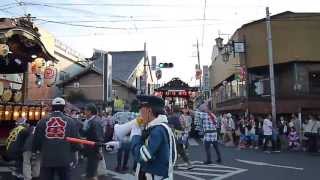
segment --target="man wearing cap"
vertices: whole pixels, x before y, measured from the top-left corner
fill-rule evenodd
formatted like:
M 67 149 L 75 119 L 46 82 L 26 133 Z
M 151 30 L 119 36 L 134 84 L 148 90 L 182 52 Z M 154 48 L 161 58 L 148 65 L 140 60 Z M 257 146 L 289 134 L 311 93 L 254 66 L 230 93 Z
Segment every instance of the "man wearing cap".
M 138 96 L 137 98 L 140 102 L 140 108 L 139 113 L 145 125 L 143 132 L 137 123 L 134 124 L 131 130 L 131 149 L 133 156 L 138 163 L 136 170 L 136 178 L 139 180 L 158 180 L 162 179 L 171 180 L 173 179 L 173 167 L 175 163 L 177 155 L 176 150 L 176 145 L 174 136 L 169 126 L 167 125 L 168 121 L 166 115 L 164 115 L 164 102 L 161 98 L 154 96 Z M 116 142 L 111 142 L 106 144 L 108 148 L 108 145 L 116 146 Z
M 70 166 L 74 152 L 78 149 L 77 145 L 71 144 L 65 141 L 65 137 L 72 137 L 79 138 L 78 133 L 76 130 L 76 125 L 72 119 L 64 114 L 65 99 L 57 97 L 52 102 L 52 113 L 47 117 L 39 121 L 36 127 L 34 135 L 33 147 L 32 150 L 34 156 L 37 151 L 41 151 L 41 159 L 40 180 L 53 180 L 56 173 L 60 180 L 70 180 Z

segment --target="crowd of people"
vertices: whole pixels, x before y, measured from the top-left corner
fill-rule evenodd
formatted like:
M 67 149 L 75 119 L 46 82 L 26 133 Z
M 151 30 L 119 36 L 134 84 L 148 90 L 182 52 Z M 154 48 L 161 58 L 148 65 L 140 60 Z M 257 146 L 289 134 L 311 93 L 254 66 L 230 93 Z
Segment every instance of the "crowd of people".
M 290 116 L 280 116 L 276 123 L 272 123 L 272 115 L 259 116 L 249 115 L 249 117 L 232 115 L 231 112 L 217 116 L 220 141 L 227 146 L 235 147 L 236 146 L 240 149 L 252 148 L 257 149 L 261 148 L 264 152 L 271 152 L 267 149 L 271 146 L 273 152 L 286 151 L 301 151 L 317 152 L 319 151 L 320 129 L 320 119 L 312 115 L 307 116 L 302 118 L 302 122 L 300 123 L 298 118 L 294 113 Z
M 55 98 L 52 102 L 51 110 L 48 116 L 39 121 L 36 126 L 29 125 L 26 118 L 21 117 L 16 123 L 16 127 L 11 131 L 6 144 L 7 153 L 5 158 L 16 162 L 14 174 L 20 180 L 29 180 L 33 179 L 48 180 L 53 179 L 55 174 L 64 180 L 70 180 L 72 170 L 81 165 L 85 166 L 86 180 L 96 180 L 107 175 L 105 151 L 116 151 L 117 161 L 114 170 L 120 173 L 133 171 L 138 179 L 147 179 L 151 176 L 155 179 L 172 179 L 172 174 L 176 159 L 181 158 L 187 165 L 187 169 L 192 169 L 193 165 L 188 155 L 190 136 L 203 142 L 205 153 L 203 160 L 204 165 L 213 163 L 211 152 L 211 147 L 215 149 L 216 156 L 215 163 L 222 163 L 222 157 L 219 144 L 223 144 L 228 147 L 237 147 L 241 149 L 261 149 L 266 152 L 270 152 L 269 147 L 273 152 L 282 151 L 296 151 L 301 150 L 313 152 L 319 152 L 320 119 L 310 115 L 301 123 L 296 115 L 292 114 L 289 118 L 281 115 L 274 125 L 271 115 L 261 116 L 256 116 L 252 114 L 248 116 L 237 116 L 230 113 L 217 115 L 213 113 L 208 105 L 201 106 L 193 110 L 188 108 L 175 106 L 171 108 L 165 107 L 163 99 L 153 96 L 139 96 L 139 112 L 125 105 L 121 111 L 99 112 L 95 104 L 87 104 L 83 111 L 75 110 L 65 111 L 66 101 L 61 98 Z M 99 145 L 85 145 L 67 142 L 66 137 L 82 139 L 95 143 Z M 122 128 L 128 126 L 130 123 L 130 131 L 125 131 L 120 135 L 116 133 Z M 130 153 L 134 163 L 129 163 Z M 142 119 L 143 123 L 139 124 L 137 119 Z

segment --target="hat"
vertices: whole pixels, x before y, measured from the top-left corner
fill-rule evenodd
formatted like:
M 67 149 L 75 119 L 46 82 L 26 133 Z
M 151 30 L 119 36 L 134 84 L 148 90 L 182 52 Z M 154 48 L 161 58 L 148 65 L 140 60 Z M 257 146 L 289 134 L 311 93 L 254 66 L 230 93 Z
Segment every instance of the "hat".
M 137 95 L 138 102 L 139 100 L 139 104 L 140 108 L 142 106 L 147 106 L 159 108 L 164 108 L 165 103 L 163 99 L 159 97 L 155 96 L 139 95 L 138 97 Z
M 233 117 L 232 116 L 231 113 L 227 113 L 229 114 L 225 115 L 229 118 Z
M 94 114 L 97 114 L 98 111 L 96 105 L 92 103 L 88 104 L 87 104 L 85 108 L 88 112 L 89 111 Z
M 65 105 L 66 103 L 64 99 L 59 97 L 56 98 L 52 101 L 52 105 Z

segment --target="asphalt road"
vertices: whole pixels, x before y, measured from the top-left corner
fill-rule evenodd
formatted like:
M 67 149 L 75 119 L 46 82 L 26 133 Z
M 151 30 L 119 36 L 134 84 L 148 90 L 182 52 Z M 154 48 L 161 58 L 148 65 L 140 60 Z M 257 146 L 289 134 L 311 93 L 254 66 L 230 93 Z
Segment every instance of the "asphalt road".
M 315 180 L 319 179 L 320 161 L 320 154 L 311 154 L 300 152 L 284 152 L 267 154 L 259 150 L 247 149 L 249 150 L 239 150 L 235 148 L 229 148 L 220 146 L 221 149 L 223 162 L 220 164 L 205 165 L 201 163 L 205 158 L 204 150 L 202 145 L 194 141 L 188 151 L 189 156 L 195 167 L 191 170 L 187 170 L 185 164 L 179 160 L 177 164 L 178 164 L 174 171 L 174 179 L 177 180 L 251 180 L 282 180 L 286 179 L 293 180 Z M 116 154 L 107 153 L 105 157 L 107 165 L 107 171 L 106 169 L 107 177 L 104 179 L 118 179 L 129 180 L 134 178 L 132 170 L 124 172 L 118 172 L 114 171 L 116 164 Z M 73 171 L 73 180 L 79 180 L 84 174 L 83 165 Z M 0 168 L 0 180 L 10 180 L 9 176 L 5 176 L 4 168 Z M 132 167 L 132 162 L 129 160 L 129 166 Z M 212 148 L 212 150 L 213 156 L 215 154 Z

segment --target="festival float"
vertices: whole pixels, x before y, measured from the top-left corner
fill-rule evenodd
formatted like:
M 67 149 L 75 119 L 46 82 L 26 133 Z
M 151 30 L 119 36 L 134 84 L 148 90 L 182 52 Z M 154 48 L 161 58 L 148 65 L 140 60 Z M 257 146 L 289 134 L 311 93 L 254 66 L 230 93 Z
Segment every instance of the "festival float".
M 15 127 L 15 121 L 24 116 L 31 124 L 35 124 L 39 120 L 46 115 L 47 108 L 43 103 L 30 101 L 26 96 L 28 89 L 29 78 L 35 79 L 34 83 L 39 87 L 44 86 L 52 86 L 55 82 L 57 74 L 57 70 L 54 66 L 57 60 L 49 53 L 40 39 L 40 34 L 32 22 L 30 17 L 14 18 L 16 19 L 4 18 L 0 18 L 0 144 L 3 144 L 11 128 Z

